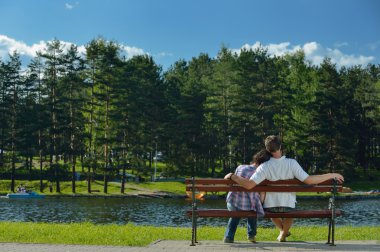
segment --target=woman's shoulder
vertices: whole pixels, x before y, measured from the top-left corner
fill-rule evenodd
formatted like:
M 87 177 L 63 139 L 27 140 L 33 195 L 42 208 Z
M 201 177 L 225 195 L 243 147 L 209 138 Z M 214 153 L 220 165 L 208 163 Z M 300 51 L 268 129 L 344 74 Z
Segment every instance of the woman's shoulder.
M 237 175 L 242 176 L 244 177 L 248 175 L 246 174 L 250 175 L 256 170 L 255 166 L 251 165 L 239 165 L 236 170 L 235 173 Z
M 243 165 L 239 165 L 236 169 L 236 170 L 251 169 L 255 169 L 257 168 L 253 165 L 249 164 L 241 164 Z

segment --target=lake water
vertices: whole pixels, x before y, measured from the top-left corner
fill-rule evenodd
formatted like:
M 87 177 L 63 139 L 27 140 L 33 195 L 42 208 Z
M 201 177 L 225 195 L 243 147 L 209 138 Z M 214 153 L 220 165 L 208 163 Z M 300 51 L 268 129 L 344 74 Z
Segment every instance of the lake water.
M 130 198 L 80 198 L 62 197 L 60 198 L 30 199 L 0 199 L 0 221 L 17 221 L 40 222 L 61 223 L 84 222 L 91 222 L 97 224 L 120 224 L 133 223 L 139 225 L 168 226 L 176 226 L 191 227 L 191 219 L 185 216 L 185 211 L 191 207 L 191 202 L 185 199 Z M 337 225 L 368 226 L 380 226 L 380 199 L 367 199 L 363 200 L 336 200 L 337 208 L 345 212 L 344 216 L 337 218 Z M 298 200 L 298 209 L 327 208 L 327 200 Z M 224 200 L 217 200 L 207 199 L 198 203 L 198 208 L 226 208 Z M 228 219 L 218 218 L 210 219 L 208 218 L 199 218 L 199 224 L 204 225 L 225 226 Z M 326 225 L 327 219 L 297 219 L 294 224 L 298 226 L 307 225 Z M 259 221 L 259 226 L 272 226 L 269 220 L 263 219 Z

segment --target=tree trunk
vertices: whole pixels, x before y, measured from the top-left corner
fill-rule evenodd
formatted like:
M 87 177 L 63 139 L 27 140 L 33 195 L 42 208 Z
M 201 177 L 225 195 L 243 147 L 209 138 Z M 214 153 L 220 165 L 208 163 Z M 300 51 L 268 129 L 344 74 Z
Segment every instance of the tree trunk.
M 32 173 L 33 165 L 33 157 L 32 154 L 29 158 L 29 164 L 30 170 Z
M 105 137 L 104 156 L 105 160 L 104 173 L 104 193 L 108 193 L 108 169 L 109 163 L 108 144 L 108 134 L 109 120 L 108 116 L 109 110 L 109 102 L 108 89 L 107 87 L 106 109 L 105 114 L 106 112 L 105 118 L 106 122 L 105 123 Z
M 126 173 L 126 165 L 124 161 L 123 166 L 123 170 L 121 184 L 121 192 L 123 195 L 125 191 L 125 187 Z
M 91 178 L 92 180 L 91 175 L 91 166 L 90 164 L 88 168 L 87 181 L 87 187 L 88 193 L 91 193 Z
M 72 160 L 73 160 L 72 165 L 72 193 L 76 193 L 76 182 L 75 184 L 76 178 L 76 157 L 74 154 Z
M 83 161 L 84 156 L 83 158 L 83 154 L 80 155 L 81 164 L 81 168 L 83 175 L 85 173 Z
M 39 152 L 40 164 L 40 192 L 43 192 L 43 176 L 42 178 L 43 170 L 43 159 L 42 152 L 41 148 Z
M 15 160 L 16 158 L 14 150 L 12 150 L 12 162 L 11 179 L 11 191 L 14 192 L 15 192 L 15 164 L 16 160 Z M 14 148 L 13 144 L 14 145 L 12 142 L 12 149 L 14 149 Z

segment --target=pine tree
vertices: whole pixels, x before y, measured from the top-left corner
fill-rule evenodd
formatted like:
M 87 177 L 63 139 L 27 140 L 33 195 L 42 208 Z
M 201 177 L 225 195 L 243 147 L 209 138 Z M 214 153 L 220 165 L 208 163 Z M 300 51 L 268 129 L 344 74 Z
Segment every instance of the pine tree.
M 186 166 L 183 165 L 186 161 L 188 155 L 188 151 L 184 150 L 184 146 L 185 138 L 182 127 L 177 126 L 182 122 L 182 104 L 181 104 L 183 92 L 183 88 L 188 78 L 188 63 L 182 59 L 173 64 L 164 74 L 165 97 L 168 103 L 166 108 L 167 122 L 163 137 L 167 143 L 166 157 L 165 160 L 167 164 L 173 167 L 178 167 L 178 172 L 185 175 L 187 171 Z
M 0 168 L 3 169 L 5 165 L 5 155 L 4 155 L 6 143 L 6 132 L 8 128 L 7 121 L 9 120 L 5 120 L 6 116 L 7 105 L 6 98 L 6 94 L 7 86 L 5 80 L 6 75 L 5 69 L 6 71 L 6 67 L 5 63 L 0 60 L 0 113 L 0 164 Z
M 90 146 L 92 146 L 92 139 L 94 139 L 94 147 L 92 147 L 94 151 L 95 161 L 97 157 L 96 151 L 103 155 L 102 165 L 104 180 L 104 193 L 108 193 L 108 179 L 112 166 L 111 160 L 112 141 L 112 134 L 115 134 L 111 129 L 110 112 L 113 105 L 113 98 L 114 90 L 118 77 L 118 72 L 121 62 L 119 56 L 119 46 L 113 42 L 107 42 L 102 39 L 98 39 L 91 42 L 87 48 L 87 61 L 89 60 L 92 67 L 91 79 L 92 87 L 91 94 L 92 96 L 91 101 L 90 118 L 91 116 L 90 127 Z M 94 123 L 96 128 L 92 129 L 92 128 Z
M 49 147 L 50 163 L 50 171 L 54 171 L 54 177 L 56 184 L 56 192 L 60 193 L 60 181 L 59 176 L 61 172 L 61 168 L 58 162 L 58 136 L 59 138 L 58 122 L 57 118 L 58 114 L 58 109 L 57 105 L 58 101 L 57 90 L 58 80 L 59 76 L 62 71 L 62 66 L 63 62 L 62 58 L 63 52 L 63 46 L 59 40 L 56 39 L 51 42 L 47 43 L 46 51 L 38 53 L 39 56 L 44 59 L 45 66 L 45 70 L 44 75 L 46 84 L 49 90 L 48 96 L 49 98 L 49 105 L 50 127 L 49 131 L 50 143 Z M 55 159 L 55 164 L 53 164 L 53 156 Z
M 43 80 L 43 74 L 44 66 L 42 60 L 40 56 L 36 56 L 31 62 L 28 67 L 28 71 L 27 75 L 28 77 L 27 81 L 32 88 L 34 95 L 34 105 L 32 114 L 34 115 L 31 128 L 33 132 L 34 130 L 33 136 L 37 133 L 37 137 L 35 145 L 37 150 L 38 150 L 40 178 L 40 192 L 43 192 L 43 167 L 44 155 L 47 151 L 47 138 L 46 140 L 47 133 L 48 123 L 47 125 L 48 117 L 46 112 L 47 110 L 47 102 L 45 97 L 47 96 L 47 89 L 46 84 Z
M 314 105 L 313 128 L 313 133 L 316 137 L 317 151 L 320 166 L 325 167 L 331 172 L 343 169 L 348 156 L 346 152 L 347 151 L 341 143 L 345 135 L 343 131 L 345 123 L 344 120 L 344 109 L 343 105 L 345 98 L 345 94 L 341 80 L 336 68 L 336 65 L 333 64 L 330 59 L 325 59 L 318 70 L 318 85 L 316 93 L 316 101 Z
M 208 152 L 210 161 L 209 162 L 212 169 L 212 176 L 215 176 L 215 162 L 217 158 L 222 160 L 222 166 L 224 171 L 228 171 L 232 165 L 232 153 L 230 153 L 232 146 L 231 140 L 233 117 L 232 105 L 237 98 L 237 82 L 236 57 L 227 48 L 222 47 L 213 68 L 212 80 L 208 86 L 208 93 L 205 105 L 205 132 L 208 139 L 207 144 Z M 242 155 L 244 160 L 246 159 L 247 147 L 243 138 L 243 141 L 238 141 L 238 145 L 243 147 Z M 245 126 L 246 121 L 244 117 L 239 120 Z
M 82 112 L 83 112 L 84 102 L 82 89 L 84 89 L 83 84 L 83 80 L 81 73 L 84 68 L 83 60 L 81 58 L 78 53 L 77 46 L 71 45 L 67 52 L 63 56 L 65 74 L 60 83 L 60 92 L 61 102 L 63 103 L 65 111 L 67 111 L 65 120 L 67 120 L 66 135 L 68 139 L 64 142 L 68 143 L 64 148 L 64 152 L 68 154 L 70 158 L 72 174 L 72 192 L 75 193 L 76 167 L 76 161 L 78 156 L 82 153 L 84 142 L 83 143 L 84 135 L 83 137 L 84 120 Z
M 18 149 L 19 136 L 20 126 L 18 123 L 18 119 L 20 110 L 20 100 L 22 96 L 23 84 L 22 78 L 20 74 L 21 66 L 20 56 L 17 52 L 13 52 L 13 53 L 9 55 L 9 60 L 4 66 L 4 76 L 5 92 L 7 97 L 5 101 L 9 104 L 9 143 L 9 147 L 11 155 L 11 191 L 14 192 L 15 190 L 16 161 L 16 157 Z
M 300 51 L 292 55 L 285 56 L 285 60 L 287 65 L 287 73 L 285 77 L 285 90 L 286 99 L 282 106 L 283 110 L 279 119 L 283 129 L 282 134 L 284 146 L 286 147 L 286 155 L 296 158 L 303 168 L 310 173 L 318 172 L 318 168 L 315 164 L 316 160 L 314 155 L 316 146 L 315 137 L 309 130 L 312 129 L 313 123 L 312 117 L 313 105 L 315 101 L 316 84 L 317 82 L 315 78 L 316 74 L 314 69 L 306 63 L 304 52 Z

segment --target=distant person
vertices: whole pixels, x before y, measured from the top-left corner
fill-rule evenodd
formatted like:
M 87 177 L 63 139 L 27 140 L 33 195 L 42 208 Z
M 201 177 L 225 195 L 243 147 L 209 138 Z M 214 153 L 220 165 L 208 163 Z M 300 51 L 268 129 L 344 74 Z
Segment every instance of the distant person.
M 228 210 L 232 211 L 245 210 L 252 210 L 256 211 L 259 216 L 263 216 L 264 213 L 259 194 L 255 192 L 229 192 L 226 199 L 227 205 Z M 250 178 L 260 164 L 269 160 L 270 158 L 270 153 L 263 149 L 253 156 L 253 160 L 252 164 L 248 165 L 242 165 L 238 166 L 235 172 L 236 175 L 246 178 Z M 227 228 L 225 232 L 224 239 L 224 243 L 233 243 L 235 234 L 240 220 L 240 218 L 230 218 L 228 222 Z M 257 224 L 257 218 L 249 217 L 247 220 L 247 236 L 248 240 L 252 242 L 256 242 Z
M 25 193 L 26 191 L 26 187 L 22 184 L 20 184 L 17 189 L 17 192 L 21 193 Z
M 282 156 L 281 143 L 279 137 L 271 135 L 267 137 L 265 141 L 266 150 L 271 153 L 272 156 L 270 160 L 260 165 L 250 179 L 230 173 L 225 176 L 225 179 L 230 179 L 236 182 L 240 185 L 248 189 L 252 188 L 266 179 L 271 181 L 291 179 L 296 178 L 306 184 L 317 184 L 335 178 L 339 182 L 343 182 L 344 180 L 343 176 L 337 173 L 329 173 L 321 175 L 308 175 L 301 167 L 296 160 Z M 296 198 L 296 193 L 279 193 L 267 192 L 266 195 L 263 207 L 268 211 L 275 212 L 287 212 L 292 210 L 295 208 Z M 280 232 L 277 240 L 281 242 L 286 242 L 286 237 L 290 235 L 289 231 L 293 222 L 293 218 L 272 218 L 272 221 L 279 230 Z

